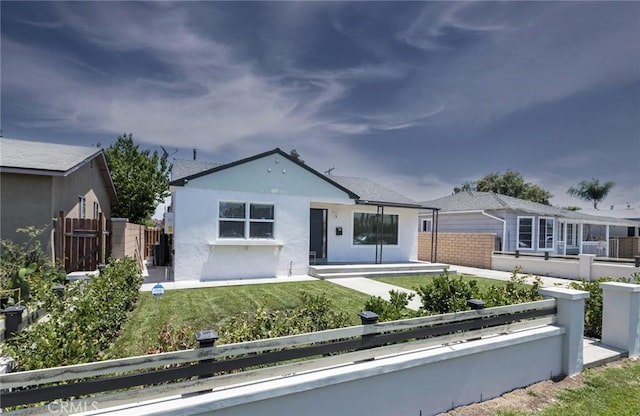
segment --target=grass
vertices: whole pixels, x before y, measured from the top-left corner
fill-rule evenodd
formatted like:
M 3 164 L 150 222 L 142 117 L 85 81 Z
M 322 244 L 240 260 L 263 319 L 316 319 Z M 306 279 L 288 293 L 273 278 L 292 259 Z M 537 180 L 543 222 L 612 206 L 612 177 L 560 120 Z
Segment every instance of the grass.
M 352 325 L 360 324 L 360 320 L 357 314 L 370 296 L 324 281 L 303 282 L 250 285 L 195 289 L 169 290 L 158 301 L 148 292 L 141 293 L 137 305 L 123 328 L 119 337 L 110 349 L 110 353 L 122 357 L 146 354 L 147 348 L 153 345 L 163 325 L 169 324 L 174 328 L 189 328 L 195 331 L 219 328 L 232 317 L 254 312 L 260 304 L 272 309 L 288 309 L 300 304 L 298 293 L 305 291 L 313 295 L 325 294 L 337 309 L 347 312 L 352 318 Z
M 403 276 L 381 277 L 372 278 L 375 280 L 413 290 L 422 285 L 424 285 L 431 281 L 436 276 L 432 275 L 420 275 L 418 276 Z M 467 281 L 476 280 L 478 287 L 481 291 L 493 285 L 498 286 L 504 286 L 508 282 L 500 280 L 485 278 L 469 275 L 449 275 L 453 277 L 461 276 L 463 280 Z
M 546 416 L 619 416 L 627 415 L 632 416 L 640 414 L 640 361 L 630 361 L 621 367 L 604 368 L 600 369 L 596 368 L 585 371 L 585 385 L 581 388 L 565 390 L 559 393 L 555 404 L 539 412 L 531 413 L 519 411 L 500 411 L 495 415 L 506 416 L 525 416 L 529 415 Z

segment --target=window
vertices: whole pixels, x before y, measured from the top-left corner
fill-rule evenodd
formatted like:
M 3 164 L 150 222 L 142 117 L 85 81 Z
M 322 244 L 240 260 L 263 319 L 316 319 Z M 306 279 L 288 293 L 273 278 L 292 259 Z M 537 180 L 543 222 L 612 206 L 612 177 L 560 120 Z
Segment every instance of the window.
M 274 206 L 270 204 L 259 204 L 239 202 L 219 202 L 219 238 L 247 238 L 255 239 L 266 238 L 270 239 L 274 238 Z M 249 206 L 248 215 L 247 214 L 247 205 Z
M 375 245 L 377 242 L 386 245 L 398 245 L 398 215 L 388 214 L 383 215 L 371 213 L 359 213 L 355 212 L 353 218 L 353 245 Z
M 432 230 L 432 220 L 430 219 L 422 219 L 420 224 L 419 231 L 424 232 L 431 232 Z
M 98 219 L 99 217 L 99 206 L 98 202 L 93 201 L 93 219 Z
M 250 238 L 274 238 L 273 228 L 274 226 L 274 206 L 269 204 L 250 204 L 250 229 L 249 234 Z
M 532 250 L 533 248 L 533 233 L 534 217 L 518 217 L 517 230 L 518 241 L 517 242 L 517 249 Z
M 554 222 L 554 218 L 548 218 L 542 217 L 538 219 L 538 248 L 542 250 L 546 250 L 553 249 L 553 240 Z
M 78 198 L 79 218 L 84 219 L 86 218 L 86 198 L 83 196 L 78 196 Z

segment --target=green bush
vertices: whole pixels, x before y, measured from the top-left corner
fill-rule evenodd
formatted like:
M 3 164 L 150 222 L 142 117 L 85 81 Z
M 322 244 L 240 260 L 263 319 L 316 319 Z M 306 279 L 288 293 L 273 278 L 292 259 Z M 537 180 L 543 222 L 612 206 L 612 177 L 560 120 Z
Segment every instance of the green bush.
M 83 363 L 102 359 L 104 351 L 118 335 L 120 327 L 126 319 L 128 311 L 132 309 L 138 296 L 140 286 L 143 280 L 138 267 L 133 258 L 113 259 L 100 275 L 88 280 L 82 280 L 69 284 L 65 287 L 63 300 L 53 296 L 51 288 L 43 292 L 43 304 L 48 314 L 47 319 L 39 321 L 8 340 L 3 347 L 3 352 L 14 359 L 19 370 L 28 370 Z
M 366 301 L 362 310 L 374 312 L 379 316 L 379 321 L 387 321 L 412 318 L 420 315 L 418 313 L 407 308 L 409 301 L 413 299 L 414 295 L 398 291 L 392 290 L 389 292 L 391 300 L 387 301 L 378 296 L 373 296 Z
M 52 285 L 63 281 L 65 276 L 63 267 L 52 263 L 43 250 L 37 237 L 45 230 L 32 227 L 16 229 L 18 233 L 25 234 L 27 238 L 25 243 L 19 244 L 9 240 L 0 240 L 0 290 L 10 296 L 9 303 L 14 304 L 19 302 L 23 304 L 31 300 L 32 296 L 37 302 L 38 296 L 34 293 L 45 288 L 50 291 Z
M 219 343 L 224 344 L 270 338 L 319 331 L 347 326 L 351 323 L 349 317 L 346 313 L 337 311 L 328 297 L 324 294 L 315 296 L 305 292 L 300 292 L 301 305 L 292 309 L 268 311 L 264 306 L 260 306 L 252 315 L 246 314 L 236 318 L 220 328 L 218 332 L 220 336 Z
M 467 305 L 467 300 L 478 297 L 479 291 L 476 280 L 468 281 L 463 280 L 462 276 L 457 277 L 451 277 L 446 270 L 444 273 L 433 278 L 431 282 L 417 288 L 416 291 L 420 297 L 422 302 L 421 311 L 428 314 L 441 314 L 460 311 L 470 309 Z
M 543 298 L 538 292 L 543 285 L 542 279 L 536 276 L 532 284 L 525 282 L 529 276 L 519 276 L 521 268 L 517 267 L 513 272 L 508 282 L 504 285 L 493 285 L 481 292 L 479 296 L 485 303 L 485 307 L 490 307 L 501 306 L 534 301 L 539 300 Z

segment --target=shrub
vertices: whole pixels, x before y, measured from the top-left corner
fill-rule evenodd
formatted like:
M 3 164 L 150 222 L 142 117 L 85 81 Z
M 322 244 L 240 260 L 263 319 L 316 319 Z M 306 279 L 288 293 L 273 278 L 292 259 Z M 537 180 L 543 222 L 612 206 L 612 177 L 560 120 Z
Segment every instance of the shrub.
M 461 276 L 456 278 L 450 277 L 447 271 L 433 278 L 431 282 L 417 288 L 416 290 L 421 299 L 422 305 L 420 310 L 431 314 L 440 314 L 460 311 L 468 309 L 467 300 L 478 296 L 478 291 L 477 281 L 465 281 Z
M 234 319 L 219 329 L 220 343 L 231 343 L 278 337 L 342 327 L 349 325 L 350 321 L 349 317 L 346 313 L 337 311 L 328 297 L 324 294 L 315 296 L 305 292 L 300 292 L 300 305 L 292 309 L 268 311 L 264 306 L 260 306 L 252 315 L 246 314 Z
M 192 326 L 188 325 L 177 328 L 173 327 L 171 324 L 167 323 L 161 329 L 159 334 L 157 334 L 155 341 L 152 346 L 147 348 L 147 354 L 155 354 L 164 352 L 177 351 L 195 348 L 197 344 L 195 337 L 196 330 Z
M 374 312 L 379 316 L 379 321 L 387 321 L 411 318 L 419 315 L 417 312 L 407 309 L 408 302 L 413 299 L 414 294 L 392 290 L 389 292 L 391 300 L 387 301 L 378 296 L 373 296 L 366 301 L 362 310 Z
M 485 303 L 485 307 L 493 307 L 535 301 L 543 298 L 538 292 L 543 285 L 542 280 L 536 276 L 532 284 L 526 283 L 527 278 L 531 276 L 519 276 L 521 268 L 517 267 L 513 272 L 508 282 L 504 285 L 496 286 L 494 284 L 478 295 Z
M 102 358 L 103 352 L 117 335 L 120 328 L 137 299 L 139 288 L 143 280 L 137 265 L 132 258 L 125 259 L 113 259 L 100 276 L 96 276 L 89 280 L 82 280 L 66 285 L 64 299 L 53 296 L 49 287 L 48 294 L 43 302 L 48 313 L 48 319 L 39 321 L 8 340 L 2 350 L 14 359 L 19 370 L 28 370 L 83 363 Z
M 37 237 L 45 230 L 30 227 L 16 229 L 18 233 L 24 234 L 28 237 L 25 243 L 18 244 L 10 240 L 0 240 L 0 289 L 11 295 L 9 303 L 15 304 L 19 302 L 24 303 L 30 300 L 33 294 L 44 286 L 49 292 L 52 284 L 63 281 L 65 276 L 64 269 L 59 265 L 52 264 L 50 260 L 45 254 Z M 38 300 L 38 295 L 33 297 Z

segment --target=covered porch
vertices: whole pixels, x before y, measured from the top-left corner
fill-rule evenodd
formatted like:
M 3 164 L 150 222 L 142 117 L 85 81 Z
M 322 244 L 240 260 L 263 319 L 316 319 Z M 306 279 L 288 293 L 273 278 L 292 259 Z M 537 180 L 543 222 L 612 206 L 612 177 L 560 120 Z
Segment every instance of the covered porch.
M 597 257 L 609 257 L 616 258 L 621 257 L 621 246 L 630 238 L 639 238 L 639 230 L 637 222 L 625 220 L 583 220 L 560 218 L 558 224 L 554 254 L 561 255 L 570 255 L 591 254 Z

